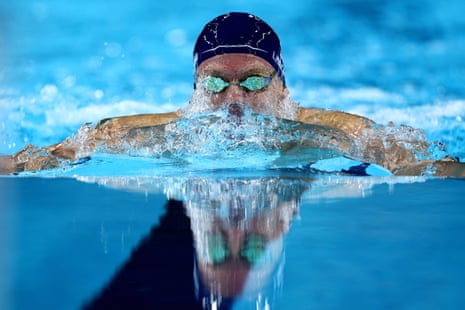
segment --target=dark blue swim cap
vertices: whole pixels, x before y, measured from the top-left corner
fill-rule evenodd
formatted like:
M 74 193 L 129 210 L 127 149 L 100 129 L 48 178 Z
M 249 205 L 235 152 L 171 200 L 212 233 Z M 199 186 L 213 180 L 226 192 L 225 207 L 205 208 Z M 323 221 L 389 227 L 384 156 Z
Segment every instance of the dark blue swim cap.
M 277 35 L 269 25 L 259 18 L 251 14 L 245 13 L 232 12 L 217 17 L 207 24 L 199 35 L 194 48 L 194 67 L 196 71 L 198 67 L 203 61 L 218 55 L 234 53 L 242 53 L 255 55 L 265 60 L 273 66 L 277 72 L 283 83 L 285 85 L 284 67 L 281 55 L 281 50 L 280 41 Z

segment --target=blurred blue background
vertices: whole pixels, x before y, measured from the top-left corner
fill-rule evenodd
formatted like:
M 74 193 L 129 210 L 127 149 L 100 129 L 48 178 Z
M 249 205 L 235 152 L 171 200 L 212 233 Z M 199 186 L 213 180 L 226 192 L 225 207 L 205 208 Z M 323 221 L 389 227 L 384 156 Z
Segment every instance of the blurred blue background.
M 288 82 L 293 98 L 305 107 L 313 106 L 337 109 L 364 115 L 384 124 L 390 121 L 425 129 L 429 139 L 445 141 L 452 155 L 464 158 L 465 124 L 465 20 L 462 15 L 465 10 L 465 2 L 453 0 L 447 2 L 403 0 L 385 1 L 366 0 L 296 1 L 274 1 L 217 0 L 169 2 L 130 0 L 105 1 L 101 0 L 41 1 L 18 0 L 0 3 L 0 154 L 12 154 L 29 143 L 40 145 L 55 143 L 72 134 L 85 122 L 116 115 L 170 111 L 187 106 L 192 88 L 192 47 L 203 25 L 216 16 L 229 11 L 248 11 L 266 20 L 281 37 Z

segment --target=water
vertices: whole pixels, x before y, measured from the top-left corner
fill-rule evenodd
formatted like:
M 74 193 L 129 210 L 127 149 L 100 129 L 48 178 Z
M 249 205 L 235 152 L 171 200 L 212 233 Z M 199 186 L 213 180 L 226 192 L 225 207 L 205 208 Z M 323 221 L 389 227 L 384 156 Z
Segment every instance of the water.
M 306 165 L 316 159 L 325 159 L 312 168 L 329 171 L 336 165 L 344 165 L 364 141 L 347 142 L 346 153 L 331 147 L 331 131 L 315 127 L 308 142 L 323 141 L 329 148 L 321 151 L 320 144 L 309 144 L 303 149 L 294 145 L 309 128 L 246 111 L 245 124 L 230 123 L 222 110 L 210 114 L 195 114 L 165 128 L 167 135 L 155 136 L 150 128 L 137 133 L 148 138 L 146 144 L 131 145 L 130 135 L 119 141 L 116 149 L 126 151 L 121 156 L 102 146 L 90 159 L 44 171 L 0 178 L 0 309 L 58 308 L 74 309 L 89 305 L 140 303 L 144 301 L 154 306 L 173 302 L 195 307 L 202 303 L 245 310 L 257 304 L 279 309 L 300 308 L 460 308 L 463 302 L 465 224 L 463 180 L 420 177 L 393 177 L 377 166 L 376 177 L 352 177 L 316 172 Z M 407 143 L 412 139 L 433 142 L 433 157 L 448 153 L 464 162 L 465 60 L 464 4 L 458 0 L 441 3 L 433 1 L 295 1 L 291 4 L 277 1 L 184 1 L 182 11 L 176 2 L 90 1 L 22 0 L 0 3 L 0 154 L 12 154 L 29 143 L 42 146 L 85 136 L 85 130 L 78 131 L 84 122 L 93 127 L 99 119 L 111 116 L 172 111 L 186 107 L 192 91 L 192 47 L 203 24 L 226 10 L 251 11 L 270 23 L 281 37 L 288 84 L 292 97 L 304 107 L 332 108 L 366 116 L 380 123 L 376 130 L 387 137 L 393 134 Z M 212 261 L 226 260 L 226 280 L 220 288 L 205 279 L 219 275 L 209 269 Z M 238 264 L 223 245 L 222 234 L 246 247 Z M 199 122 L 211 125 L 206 129 L 190 130 Z M 291 145 L 286 152 L 275 152 L 283 145 Z M 240 287 L 242 294 L 229 298 Z
M 276 309 L 301 308 L 458 308 L 464 301 L 463 291 L 465 248 L 462 236 L 465 223 L 463 180 L 396 177 L 379 178 L 315 177 L 288 171 L 241 171 L 219 170 L 160 177 L 105 177 L 85 176 L 74 178 L 0 178 L 3 205 L 0 214 L 2 253 L 0 261 L 0 305 L 5 309 L 51 308 L 74 309 L 91 304 L 140 304 L 145 302 L 155 307 L 166 302 L 194 306 L 198 305 L 194 287 L 201 280 L 198 267 L 194 278 L 193 239 L 199 252 L 207 238 L 208 227 L 219 221 L 239 231 L 254 231 L 258 228 L 266 229 L 275 242 L 270 245 L 269 260 L 263 261 L 260 268 L 250 272 L 245 292 L 235 300 L 235 309 L 250 309 L 257 301 L 266 302 Z M 183 200 L 189 219 L 173 205 L 166 212 L 167 198 Z M 204 256 L 198 255 L 195 262 L 200 265 Z M 222 304 L 228 304 L 228 299 L 224 296 Z M 272 222 L 277 215 L 279 222 Z

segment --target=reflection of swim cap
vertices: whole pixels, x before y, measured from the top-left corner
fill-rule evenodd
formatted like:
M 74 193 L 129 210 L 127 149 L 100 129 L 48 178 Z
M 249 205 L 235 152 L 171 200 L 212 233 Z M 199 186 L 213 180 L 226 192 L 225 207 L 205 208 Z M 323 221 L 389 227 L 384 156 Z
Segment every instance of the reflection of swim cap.
M 255 55 L 269 62 L 276 70 L 285 86 L 284 67 L 281 55 L 281 48 L 279 39 L 277 35 L 269 25 L 259 18 L 253 15 L 246 13 L 229 13 L 217 17 L 208 23 L 204 28 L 198 37 L 194 49 L 194 68 L 197 69 L 202 62 L 212 57 L 219 55 L 233 53 L 242 53 Z

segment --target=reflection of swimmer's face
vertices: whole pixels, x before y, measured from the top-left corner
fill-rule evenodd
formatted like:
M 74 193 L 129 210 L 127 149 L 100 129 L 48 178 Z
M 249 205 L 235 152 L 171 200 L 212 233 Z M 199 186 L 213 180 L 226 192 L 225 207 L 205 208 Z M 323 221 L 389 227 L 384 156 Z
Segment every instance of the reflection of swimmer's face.
M 266 264 L 270 264 L 274 260 L 270 258 L 266 259 L 265 250 L 269 241 L 267 236 L 263 235 L 263 232 L 253 229 L 246 229 L 227 227 L 220 221 L 215 221 L 211 227 L 212 230 L 206 234 L 204 242 L 206 247 L 204 253 L 198 253 L 198 266 L 203 283 L 212 293 L 228 297 L 235 296 L 242 292 L 247 278 L 249 277 L 250 270 L 257 264 L 261 265 Z
M 197 263 L 202 283 L 214 294 L 230 297 L 240 294 L 244 288 L 247 279 L 256 279 L 258 288 L 266 282 L 282 256 L 282 235 L 288 231 L 291 220 L 295 212 L 294 204 L 285 202 L 280 207 L 261 210 L 251 218 L 247 220 L 237 212 L 230 213 L 228 217 L 214 217 L 207 220 L 208 216 L 202 215 L 202 224 L 194 233 L 196 243 Z
M 196 84 L 198 88 L 202 86 L 202 80 L 206 77 L 217 77 L 221 83 L 226 82 L 229 84 L 217 92 L 210 92 L 206 90 L 204 95 L 208 97 L 214 109 L 219 109 L 234 103 L 240 103 L 245 105 L 252 110 L 259 113 L 278 116 L 279 106 L 288 94 L 286 89 L 273 68 L 268 62 L 256 56 L 247 54 L 225 54 L 213 57 L 203 62 L 198 68 L 196 74 Z M 239 115 L 241 112 L 239 106 L 233 106 L 230 110 L 231 114 Z M 266 79 L 259 79 L 261 77 Z

